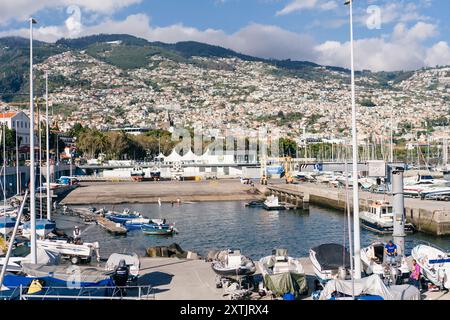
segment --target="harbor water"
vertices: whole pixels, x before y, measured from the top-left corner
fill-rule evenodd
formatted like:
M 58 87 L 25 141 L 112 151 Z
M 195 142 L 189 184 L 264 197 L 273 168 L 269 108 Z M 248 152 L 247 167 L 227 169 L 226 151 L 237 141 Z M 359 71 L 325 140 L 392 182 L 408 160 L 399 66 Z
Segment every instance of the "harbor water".
M 59 215 L 55 217 L 58 227 L 71 236 L 74 225 L 81 227 L 83 241 L 87 242 L 98 241 L 100 245 L 100 255 L 104 258 L 115 252 L 124 253 L 130 253 L 135 252 L 140 255 L 145 255 L 145 249 L 152 246 L 169 245 L 176 242 L 185 250 L 195 251 L 203 255 L 210 250 L 231 248 L 240 250 L 254 260 L 270 254 L 273 248 L 286 248 L 291 256 L 300 257 L 308 256 L 310 248 L 325 243 L 336 243 L 348 246 L 348 239 L 347 222 L 342 213 L 327 209 L 311 206 L 309 213 L 298 211 L 267 211 L 261 208 L 251 208 L 245 207 L 245 202 L 199 202 L 190 204 L 153 204 L 93 205 L 97 209 L 104 207 L 111 210 L 120 211 L 128 207 L 131 211 L 137 211 L 150 218 L 166 218 L 168 222 L 174 222 L 179 234 L 170 237 L 152 236 L 146 236 L 139 230 L 128 232 L 128 236 L 113 236 L 97 225 L 86 225 L 77 217 Z M 408 256 L 412 248 L 422 242 L 429 242 L 447 250 L 450 249 L 450 237 L 438 237 L 417 233 L 406 236 L 406 252 Z M 391 237 L 378 235 L 362 228 L 361 233 L 361 245 L 366 246 L 375 241 L 380 240 L 387 241 Z

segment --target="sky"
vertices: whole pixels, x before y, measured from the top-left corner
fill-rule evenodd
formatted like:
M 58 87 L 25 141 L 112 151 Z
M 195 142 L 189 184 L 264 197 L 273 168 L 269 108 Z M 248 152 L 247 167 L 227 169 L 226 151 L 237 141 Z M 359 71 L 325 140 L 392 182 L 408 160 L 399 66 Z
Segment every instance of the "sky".
M 28 37 L 28 17 L 33 16 L 38 22 L 34 30 L 34 38 L 52 43 L 62 37 L 71 38 L 100 33 L 125 33 L 145 38 L 151 41 L 174 42 L 192 40 L 225 47 L 242 53 L 264 58 L 287 59 L 316 62 L 322 64 L 349 68 L 350 64 L 350 41 L 349 6 L 344 6 L 344 0 L 101 0 L 0 0 L 0 37 L 12 35 Z M 439 65 L 450 65 L 450 0 L 353 0 L 355 65 L 358 70 L 386 71 L 411 70 Z

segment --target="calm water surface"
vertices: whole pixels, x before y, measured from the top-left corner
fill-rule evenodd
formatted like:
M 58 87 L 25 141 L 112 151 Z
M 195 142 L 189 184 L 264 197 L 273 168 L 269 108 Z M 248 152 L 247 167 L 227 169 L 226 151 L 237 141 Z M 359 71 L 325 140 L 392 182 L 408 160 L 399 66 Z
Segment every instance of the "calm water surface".
M 189 250 L 204 254 L 213 249 L 239 248 L 245 254 L 254 259 L 271 254 L 271 250 L 275 248 L 287 248 L 291 256 L 307 256 L 310 248 L 321 244 L 330 242 L 348 245 L 348 234 L 345 230 L 347 225 L 343 213 L 317 207 L 311 205 L 309 214 L 298 211 L 269 211 L 259 208 L 248 208 L 244 206 L 245 202 L 203 202 L 199 203 L 178 205 L 164 204 L 161 207 L 155 204 L 102 205 L 93 205 L 97 208 L 104 207 L 108 209 L 121 210 L 125 208 L 141 212 L 145 216 L 151 218 L 165 218 L 170 222 L 175 222 L 180 233 L 171 237 L 146 236 L 140 230 L 130 231 L 126 237 L 114 237 L 97 225 L 84 225 L 77 217 L 57 216 L 57 226 L 71 235 L 74 224 L 80 226 L 84 241 L 99 241 L 101 257 L 105 257 L 114 252 L 135 252 L 144 256 L 146 248 L 158 245 L 169 245 L 176 242 L 185 250 Z M 450 250 L 450 237 L 435 237 L 417 233 L 413 235 L 408 235 L 406 239 L 407 255 L 416 244 L 422 241 L 426 241 Z M 376 240 L 385 240 L 390 238 L 377 235 L 362 228 L 361 233 L 362 246 L 366 246 Z

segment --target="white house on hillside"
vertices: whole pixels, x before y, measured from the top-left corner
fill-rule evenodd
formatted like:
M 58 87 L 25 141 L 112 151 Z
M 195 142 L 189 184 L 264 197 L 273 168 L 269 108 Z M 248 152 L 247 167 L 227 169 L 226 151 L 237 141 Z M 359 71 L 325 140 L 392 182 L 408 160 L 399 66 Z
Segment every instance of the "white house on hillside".
M 0 113 L 0 123 L 2 126 L 5 122 L 7 126 L 11 131 L 13 129 L 17 131 L 18 137 L 21 138 L 21 146 L 29 145 L 30 141 L 30 120 L 28 116 L 24 112 L 20 111 L 16 112 L 17 111 L 7 111 L 9 112 Z

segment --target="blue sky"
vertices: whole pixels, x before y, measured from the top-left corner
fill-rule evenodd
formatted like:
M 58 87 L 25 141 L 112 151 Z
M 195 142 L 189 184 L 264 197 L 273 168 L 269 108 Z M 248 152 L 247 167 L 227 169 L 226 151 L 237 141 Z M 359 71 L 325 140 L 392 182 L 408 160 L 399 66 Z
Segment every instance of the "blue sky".
M 32 15 L 40 21 L 35 32 L 36 38 L 47 41 L 54 41 L 62 37 L 75 37 L 98 33 L 127 33 L 153 40 L 168 42 L 194 40 L 223 46 L 244 53 L 267 58 L 310 60 L 318 63 L 348 67 L 349 36 L 348 23 L 348 7 L 343 5 L 344 0 L 104 0 L 100 1 L 84 0 L 2 0 L 0 4 L 0 36 L 11 35 L 27 35 L 26 17 Z M 356 66 L 360 69 L 385 70 L 402 70 L 438 65 L 450 65 L 450 0 L 354 0 Z

